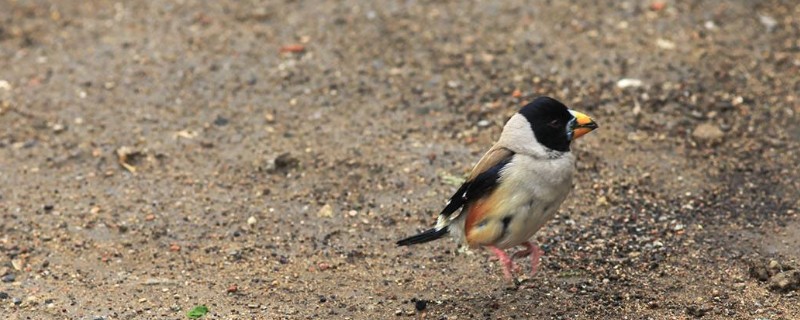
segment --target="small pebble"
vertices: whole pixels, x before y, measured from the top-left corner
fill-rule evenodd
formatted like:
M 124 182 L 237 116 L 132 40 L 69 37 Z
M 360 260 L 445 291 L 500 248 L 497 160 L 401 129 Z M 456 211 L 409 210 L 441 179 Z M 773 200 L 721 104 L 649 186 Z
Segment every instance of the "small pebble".
M 428 302 L 425 300 L 416 300 L 415 305 L 415 309 L 419 312 L 421 312 L 425 310 Z
M 699 140 L 718 140 L 724 136 L 724 132 L 715 124 L 706 122 L 697 126 L 693 131 L 692 134 L 693 137 Z
M 654 241 L 653 244 L 654 247 L 663 247 L 663 243 L 660 241 Z
M 8 299 L 9 297 L 9 295 L 5 292 L 0 292 L 0 300 Z
M 758 263 L 751 266 L 749 270 L 749 273 L 751 277 L 756 279 L 760 281 L 766 281 L 770 279 L 770 274 L 768 269 L 762 264 Z
M 253 216 L 250 216 L 247 220 L 247 224 L 251 226 L 256 224 L 257 223 L 257 219 Z
M 798 289 L 800 289 L 800 270 L 792 270 L 776 274 L 769 279 L 769 288 L 775 291 L 782 292 L 786 292 Z
M 62 124 L 58 123 L 57 123 L 52 126 L 53 133 L 60 133 L 66 130 L 66 126 Z
M 759 15 L 759 20 L 766 28 L 768 32 L 770 32 L 776 27 L 778 23 L 776 19 L 770 16 L 764 15 Z
M 701 305 L 692 305 L 687 307 L 686 312 L 689 315 L 696 317 L 703 317 L 709 310 L 710 312 L 709 308 Z
M 14 269 L 20 271 L 23 269 L 24 265 L 24 264 L 21 259 L 12 259 L 12 265 Z
M 617 87 L 622 89 L 629 88 L 637 88 L 642 86 L 643 85 L 643 81 L 639 79 L 629 78 L 624 78 L 617 81 L 616 85 Z
M 669 40 L 663 39 L 657 39 L 656 42 L 656 46 L 661 49 L 668 50 L 672 50 L 676 48 L 676 44 L 673 42 Z
M 652 1 L 650 5 L 650 9 L 653 11 L 659 11 L 663 10 L 666 6 L 666 3 L 663 1 Z
M 317 214 L 318 217 L 332 217 L 333 215 L 333 210 L 330 204 L 325 204 L 324 206 L 320 208 Z
M 7 283 L 14 282 L 15 280 L 15 275 L 13 274 L 7 274 L 1 278 L 1 281 Z
M 217 116 L 217 117 L 214 121 L 214 125 L 219 126 L 224 126 L 228 124 L 229 122 L 229 120 L 228 119 L 221 116 Z
M 780 268 L 780 264 L 775 260 L 771 260 L 769 263 L 769 268 L 772 269 L 778 269 Z

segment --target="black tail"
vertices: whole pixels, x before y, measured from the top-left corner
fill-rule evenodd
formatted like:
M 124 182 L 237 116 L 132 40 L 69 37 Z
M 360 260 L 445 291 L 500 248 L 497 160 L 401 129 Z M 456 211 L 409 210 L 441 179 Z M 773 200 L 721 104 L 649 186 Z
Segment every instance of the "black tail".
M 397 241 L 397 246 L 405 246 L 418 244 L 427 242 L 439 239 L 448 234 L 448 228 L 446 227 L 440 230 L 430 229 L 425 231 L 419 234 Z

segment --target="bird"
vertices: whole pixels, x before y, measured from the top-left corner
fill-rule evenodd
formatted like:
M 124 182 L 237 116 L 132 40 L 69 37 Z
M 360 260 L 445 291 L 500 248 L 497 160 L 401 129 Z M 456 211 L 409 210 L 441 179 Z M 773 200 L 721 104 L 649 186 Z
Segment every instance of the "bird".
M 586 114 L 570 109 L 555 98 L 541 96 L 525 105 L 507 121 L 497 141 L 482 157 L 473 168 L 465 181 L 449 199 L 437 219 L 434 227 L 415 235 L 395 242 L 399 246 L 408 246 L 429 242 L 450 235 L 471 248 L 489 248 L 502 264 L 505 279 L 511 281 L 513 272 L 516 268 L 512 258 L 529 256 L 531 260 L 531 276 L 535 275 L 543 252 L 531 239 L 557 211 L 572 189 L 576 159 L 570 148 L 573 141 L 598 128 L 597 123 Z M 504 250 L 523 245 L 525 249 L 509 257 Z

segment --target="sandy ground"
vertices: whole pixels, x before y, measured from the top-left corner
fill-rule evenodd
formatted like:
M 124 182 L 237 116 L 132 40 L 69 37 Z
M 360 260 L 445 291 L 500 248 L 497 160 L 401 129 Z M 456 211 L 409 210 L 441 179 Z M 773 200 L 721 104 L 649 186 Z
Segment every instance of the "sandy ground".
M 0 313 L 4 319 L 185 319 L 192 306 L 207 305 L 207 319 L 690 319 L 800 319 L 800 248 L 800 184 L 797 165 L 800 160 L 800 1 L 618 1 L 606 6 L 592 1 L 505 1 L 501 4 L 449 1 L 87 1 L 0 1 Z M 602 127 L 574 145 L 579 161 L 575 189 L 556 217 L 535 237 L 547 253 L 535 278 L 519 274 L 520 286 L 509 286 L 487 251 L 463 252 L 450 240 L 408 248 L 395 248 L 394 241 L 429 226 L 459 181 L 497 136 L 505 120 L 527 101 L 541 95 L 551 95 L 594 117 Z

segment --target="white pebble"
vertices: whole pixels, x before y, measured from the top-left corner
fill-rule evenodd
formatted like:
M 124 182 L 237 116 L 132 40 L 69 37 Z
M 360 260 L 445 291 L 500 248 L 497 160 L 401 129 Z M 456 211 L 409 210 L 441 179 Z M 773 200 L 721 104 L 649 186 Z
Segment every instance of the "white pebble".
M 656 42 L 656 46 L 662 49 L 669 50 L 675 49 L 676 47 L 675 43 L 669 40 L 663 39 L 657 39 Z
M 616 87 L 623 89 L 631 87 L 635 88 L 640 87 L 643 85 L 643 81 L 639 79 L 631 78 L 623 78 L 618 81 L 616 85 L 618 86 Z
M 766 27 L 768 32 L 770 32 L 776 27 L 778 23 L 776 19 L 770 16 L 764 15 L 759 15 L 759 21 Z

